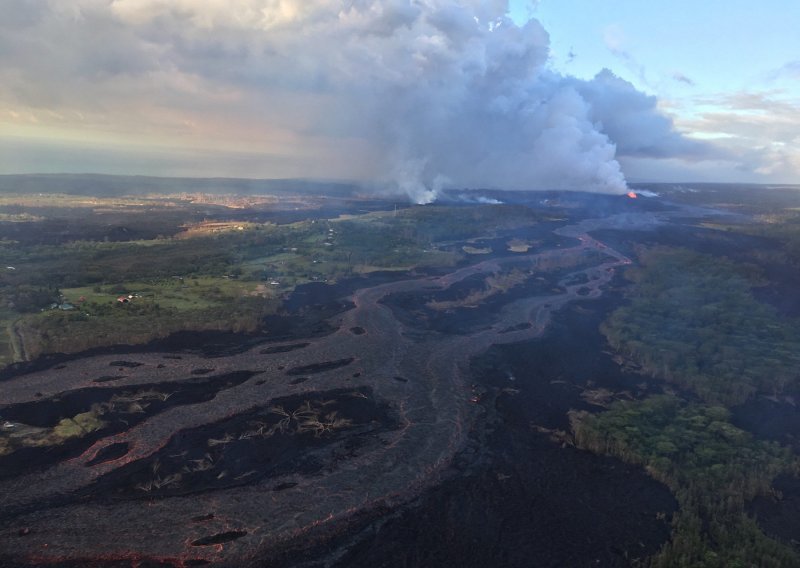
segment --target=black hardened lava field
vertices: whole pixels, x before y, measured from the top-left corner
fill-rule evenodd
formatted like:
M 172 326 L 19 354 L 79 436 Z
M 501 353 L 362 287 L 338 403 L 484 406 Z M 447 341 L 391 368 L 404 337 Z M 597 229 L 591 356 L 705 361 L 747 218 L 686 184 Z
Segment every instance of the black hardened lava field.
M 564 192 L 456 193 L 434 205 L 402 207 L 378 200 L 298 197 L 285 217 L 268 215 L 259 200 L 204 204 L 163 197 L 166 216 L 142 215 L 140 201 L 96 197 L 130 233 L 101 234 L 95 213 L 87 213 L 86 235 L 75 221 L 60 238 L 51 220 L 84 206 L 67 196 L 46 211 L 28 202 L 32 217 L 10 228 L 0 216 L 0 234 L 17 240 L 0 278 L 3 332 L 0 343 L 0 566 L 9 568 L 271 567 L 793 566 L 799 565 L 800 339 L 798 310 L 800 199 L 777 189 L 769 201 L 747 200 L 738 186 L 643 185 L 627 196 Z M 26 211 L 22 197 L 13 211 Z

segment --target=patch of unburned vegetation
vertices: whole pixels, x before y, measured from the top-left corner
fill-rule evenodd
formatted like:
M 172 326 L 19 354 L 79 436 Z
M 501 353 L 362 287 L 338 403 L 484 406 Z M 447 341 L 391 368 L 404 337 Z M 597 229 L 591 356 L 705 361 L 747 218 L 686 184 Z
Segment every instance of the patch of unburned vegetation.
M 493 296 L 504 293 L 517 286 L 522 284 L 528 280 L 530 274 L 518 269 L 513 269 L 504 273 L 496 273 L 489 276 L 485 279 L 483 288 L 472 291 L 463 298 L 455 300 L 441 300 L 443 301 L 432 300 L 425 305 L 429 308 L 438 311 L 467 307 L 473 307 Z
M 611 345 L 641 365 L 646 371 L 690 389 L 709 403 L 740 404 L 757 392 L 775 394 L 797 384 L 800 361 L 800 336 L 796 323 L 780 318 L 772 307 L 756 301 L 751 292 L 751 269 L 726 260 L 682 249 L 658 248 L 643 252 L 640 256 L 644 267 L 628 271 L 628 275 L 634 282 L 630 304 L 615 311 L 601 329 Z
M 490 254 L 492 251 L 492 249 L 487 247 L 477 247 L 466 245 L 462 246 L 462 250 L 466 253 L 472 255 L 481 255 Z
M 681 505 L 673 521 L 672 540 L 651 563 L 658 567 L 685 566 L 796 566 L 800 558 L 788 547 L 768 538 L 744 512 L 745 504 L 756 496 L 769 494 L 773 477 L 798 469 L 797 461 L 788 449 L 774 443 L 755 440 L 752 435 L 732 425 L 729 411 L 722 407 L 686 402 L 672 395 L 661 395 L 638 401 L 619 401 L 611 404 L 608 411 L 597 414 L 573 411 L 571 421 L 578 445 L 598 453 L 616 456 L 627 462 L 644 466 L 650 474 L 670 487 Z
M 519 253 L 526 253 L 535 245 L 523 240 L 514 238 L 507 242 L 507 247 L 510 252 Z

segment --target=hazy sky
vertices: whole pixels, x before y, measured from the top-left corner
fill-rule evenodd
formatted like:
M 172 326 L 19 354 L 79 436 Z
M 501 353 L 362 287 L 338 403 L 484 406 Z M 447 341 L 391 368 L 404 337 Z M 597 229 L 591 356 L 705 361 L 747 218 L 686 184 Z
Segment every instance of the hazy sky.
M 524 188 L 552 187 L 622 192 L 626 180 L 683 181 L 750 181 L 800 183 L 800 2 L 789 0 L 650 0 L 543 0 L 539 2 L 483 0 L 0 0 L 0 173 L 77 172 L 196 176 L 339 178 L 376 181 L 397 186 L 423 201 L 440 185 Z
M 637 0 L 542 0 L 531 10 L 531 3 L 524 0 L 511 3 L 514 18 L 520 22 L 536 16 L 551 35 L 551 66 L 563 73 L 589 79 L 601 68 L 607 68 L 642 91 L 658 97 L 660 110 L 672 117 L 678 130 L 694 138 L 712 140 L 738 157 L 731 163 L 699 163 L 687 168 L 687 164 L 669 162 L 632 164 L 623 160 L 628 177 L 773 181 L 800 183 L 800 9 L 800 2 L 789 0 L 657 0 L 644 2 Z

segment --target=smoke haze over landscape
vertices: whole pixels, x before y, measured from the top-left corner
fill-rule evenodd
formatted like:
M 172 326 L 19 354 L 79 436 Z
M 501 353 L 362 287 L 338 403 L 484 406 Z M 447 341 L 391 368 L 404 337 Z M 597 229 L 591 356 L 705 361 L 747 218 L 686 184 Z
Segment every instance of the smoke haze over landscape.
M 534 17 L 518 25 L 504 1 L 396 0 L 251 0 L 239 2 L 173 0 L 77 0 L 69 2 L 23 2 L 3 10 L 8 16 L 0 26 L 0 117 L 7 133 L 0 140 L 2 173 L 61 171 L 205 176 L 296 177 L 357 180 L 379 189 L 401 190 L 417 202 L 431 201 L 442 186 L 514 189 L 574 189 L 610 193 L 627 192 L 623 159 L 662 162 L 742 161 L 727 148 L 682 134 L 657 100 L 606 68 L 587 81 L 554 70 L 548 32 Z

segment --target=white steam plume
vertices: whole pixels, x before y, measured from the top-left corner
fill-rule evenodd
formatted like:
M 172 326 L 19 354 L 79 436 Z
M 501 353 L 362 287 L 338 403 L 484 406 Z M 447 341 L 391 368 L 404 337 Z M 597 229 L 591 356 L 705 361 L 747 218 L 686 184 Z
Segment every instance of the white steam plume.
M 356 102 L 365 83 L 372 101 L 367 115 L 375 128 L 368 135 L 375 140 L 389 183 L 419 203 L 433 201 L 445 179 L 454 186 L 511 189 L 569 189 L 618 193 L 627 192 L 625 179 L 615 156 L 615 145 L 590 121 L 590 107 L 577 90 L 559 77 L 544 71 L 549 45 L 548 35 L 535 19 L 520 28 L 507 17 L 505 2 L 457 3 L 440 0 L 413 3 L 418 10 L 412 14 L 402 11 L 403 17 L 383 35 L 369 35 L 370 57 L 362 68 Z M 385 13 L 376 8 L 386 2 L 367 2 L 351 8 L 350 14 Z
M 578 90 L 544 69 L 549 53 L 549 36 L 536 19 L 518 27 L 507 15 L 507 1 L 492 0 L 248 0 L 232 11 L 222 2 L 196 3 L 180 0 L 180 9 L 165 0 L 114 0 L 116 15 L 140 26 L 156 22 L 161 28 L 178 18 L 191 30 L 179 32 L 186 65 L 212 34 L 215 52 L 238 46 L 245 53 L 258 53 L 249 69 L 212 68 L 212 73 L 244 73 L 238 80 L 260 82 L 263 88 L 318 93 L 312 120 L 302 126 L 310 132 L 363 139 L 375 155 L 372 176 L 420 203 L 432 201 L 445 181 L 453 186 L 513 189 L 572 189 L 608 192 L 626 192 L 625 179 L 615 158 L 615 146 L 590 120 L 590 110 Z
M 133 130 L 144 140 L 152 140 L 153 133 L 181 137 L 216 149 L 224 140 L 232 148 L 263 153 L 266 171 L 275 164 L 299 176 L 348 178 L 380 183 L 406 193 L 416 202 L 433 201 L 441 187 L 519 189 L 563 189 L 623 193 L 627 185 L 616 156 L 669 158 L 696 155 L 703 148 L 675 132 L 670 121 L 656 108 L 656 102 L 605 70 L 590 82 L 558 75 L 548 69 L 549 36 L 536 19 L 519 26 L 508 17 L 506 0 L 207 0 L 61 0 L 21 3 L 0 26 L 0 41 L 14 46 L 12 60 L 0 53 L 0 105 L 41 107 L 64 122 L 78 116 L 78 129 L 97 122 L 102 130 L 126 136 Z

